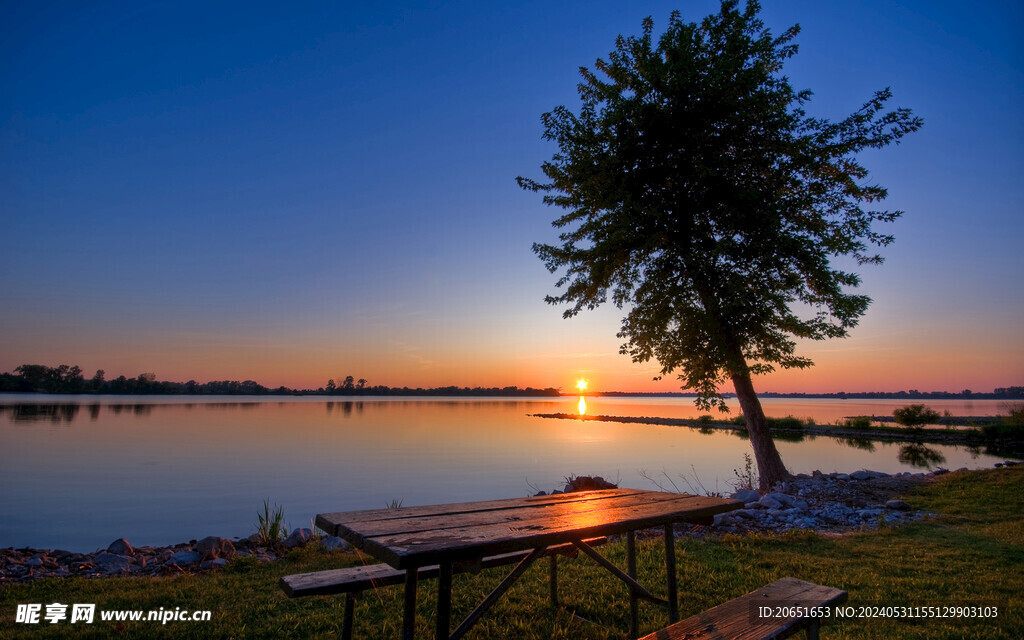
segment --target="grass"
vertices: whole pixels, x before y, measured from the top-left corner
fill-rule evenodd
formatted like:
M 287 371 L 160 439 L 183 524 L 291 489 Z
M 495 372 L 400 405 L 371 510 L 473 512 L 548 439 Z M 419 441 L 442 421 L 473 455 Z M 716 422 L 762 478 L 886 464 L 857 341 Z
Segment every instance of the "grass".
M 827 626 L 822 636 L 832 639 L 877 638 L 1012 638 L 1024 635 L 1024 468 L 946 474 L 907 498 L 913 507 L 941 514 L 938 519 L 838 536 L 800 532 L 783 535 L 731 536 L 715 539 L 676 539 L 682 615 L 691 615 L 786 575 L 848 590 L 850 606 L 878 605 L 933 606 L 991 603 L 1000 607 L 997 620 L 936 619 L 908 621 L 858 618 Z M 212 622 L 124 623 L 127 637 L 224 638 L 299 638 L 338 635 L 343 611 L 342 597 L 286 598 L 276 584 L 281 575 L 373 562 L 351 553 L 296 551 L 278 563 L 235 562 L 222 572 L 201 575 L 143 578 L 45 580 L 0 588 L 0 638 L 106 637 L 115 631 L 113 623 L 16 625 L 12 622 L 17 603 L 97 603 L 99 609 L 209 609 L 214 613 Z M 494 638 L 619 640 L 626 637 L 628 609 L 625 587 L 588 559 L 560 560 L 559 597 L 593 625 L 547 605 L 546 562 L 534 565 L 467 637 Z M 366 592 L 355 606 L 355 638 L 398 638 L 401 613 L 401 586 Z M 455 577 L 453 617 L 464 617 L 508 571 L 499 569 Z M 663 544 L 660 538 L 637 542 L 640 579 L 657 594 L 664 595 Z M 434 581 L 425 581 L 419 590 L 418 635 L 433 638 Z M 641 631 L 648 633 L 667 624 L 663 609 L 641 602 Z M 623 542 L 607 545 L 604 553 L 620 566 L 626 565 Z
M 257 535 L 262 543 L 266 545 L 274 544 L 287 536 L 287 531 L 283 523 L 283 508 L 275 504 L 275 511 L 271 511 L 269 504 L 269 500 L 265 500 L 264 504 L 263 513 L 257 513 Z

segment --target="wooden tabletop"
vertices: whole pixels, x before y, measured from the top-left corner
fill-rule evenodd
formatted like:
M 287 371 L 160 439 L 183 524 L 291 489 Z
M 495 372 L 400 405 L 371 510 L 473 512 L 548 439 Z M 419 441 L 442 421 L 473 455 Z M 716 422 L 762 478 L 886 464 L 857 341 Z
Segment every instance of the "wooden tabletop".
M 701 522 L 716 514 L 743 507 L 739 500 L 630 489 L 611 489 L 489 501 L 319 514 L 315 525 L 328 533 L 340 536 L 358 548 L 398 569 L 404 569 L 448 562 L 472 561 L 488 556 L 680 522 Z

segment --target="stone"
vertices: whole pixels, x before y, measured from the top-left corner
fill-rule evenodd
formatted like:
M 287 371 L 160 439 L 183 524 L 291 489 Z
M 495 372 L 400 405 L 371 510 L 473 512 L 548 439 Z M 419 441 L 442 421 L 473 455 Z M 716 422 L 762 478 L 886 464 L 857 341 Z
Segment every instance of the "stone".
M 847 481 L 851 479 L 851 475 L 850 474 L 842 473 L 838 473 L 834 475 L 837 480 L 842 480 Z
M 995 463 L 994 466 L 996 468 L 1001 468 L 1005 465 L 1004 464 L 1000 462 L 1001 463 Z
M 740 500 L 745 503 L 754 502 L 758 501 L 761 497 L 758 491 L 751 489 L 742 489 L 733 493 L 730 497 L 731 498 Z
M 204 561 L 200 564 L 200 569 L 206 571 L 204 570 L 220 569 L 226 566 L 229 562 L 224 558 L 217 558 L 211 559 Z
M 765 508 L 772 510 L 777 510 L 782 508 L 783 504 L 777 500 L 771 497 L 771 494 L 763 497 L 759 500 L 758 504 Z
M 196 552 L 200 553 L 204 560 L 210 560 L 218 558 L 231 558 L 236 552 L 234 545 L 230 540 L 215 536 L 209 536 L 197 542 L 194 549 Z
M 283 544 L 286 548 L 294 548 L 306 544 L 312 537 L 312 531 L 308 528 L 299 528 L 293 530 L 284 541 Z
M 616 484 L 610 483 L 600 476 L 591 477 L 587 476 L 579 476 L 571 478 L 567 478 L 568 483 L 565 485 L 564 492 L 576 492 L 619 488 Z
M 900 511 L 908 511 L 911 509 L 910 505 L 906 502 L 902 500 L 897 499 L 893 499 L 886 502 L 886 508 L 895 510 Z
M 883 513 L 883 509 L 864 509 L 857 512 L 857 514 L 860 518 L 865 520 L 870 519 L 876 518 Z
M 351 548 L 349 544 L 342 538 L 335 536 L 325 536 L 320 543 L 321 548 L 327 551 L 345 551 Z
M 95 555 L 92 559 L 92 563 L 98 568 L 107 573 L 113 573 L 126 572 L 131 570 L 131 558 L 124 555 L 102 552 Z
M 174 553 L 166 563 L 166 564 L 189 565 L 196 564 L 201 561 L 201 556 L 198 552 L 189 550 L 183 550 Z
M 1021 464 L 1021 462 L 1008 460 L 1003 462 L 1006 467 L 1012 467 L 1017 466 Z
M 874 478 L 889 477 L 886 473 L 868 470 L 860 470 L 850 474 L 850 478 L 858 480 L 866 480 Z
M 119 538 L 111 543 L 106 550 L 110 553 L 118 555 L 127 555 L 129 556 L 134 555 L 135 551 L 131 544 L 124 538 Z
M 936 476 L 941 475 L 948 473 L 948 469 L 942 468 L 940 467 L 933 470 L 932 474 Z

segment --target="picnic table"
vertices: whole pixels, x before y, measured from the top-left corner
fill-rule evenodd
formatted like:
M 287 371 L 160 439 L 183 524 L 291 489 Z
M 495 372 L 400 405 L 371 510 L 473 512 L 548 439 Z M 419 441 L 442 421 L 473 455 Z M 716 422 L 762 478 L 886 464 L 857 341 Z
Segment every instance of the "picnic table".
M 637 600 L 641 598 L 666 606 L 670 623 L 679 621 L 673 525 L 682 522 L 709 524 L 715 514 L 743 507 L 739 500 L 632 489 L 611 489 L 499 500 L 319 514 L 315 524 L 322 530 L 341 537 L 360 550 L 405 573 L 403 640 L 412 640 L 415 629 L 415 609 L 419 569 L 431 565 L 439 566 L 436 629 L 438 638 L 460 639 L 548 547 L 569 542 L 630 587 L 630 634 L 637 636 Z M 529 550 L 528 554 L 450 635 L 452 571 L 494 555 Z M 635 531 L 655 527 L 664 527 L 667 599 L 658 598 L 636 581 Z M 584 539 L 625 533 L 627 546 L 627 571 L 623 571 L 598 553 Z

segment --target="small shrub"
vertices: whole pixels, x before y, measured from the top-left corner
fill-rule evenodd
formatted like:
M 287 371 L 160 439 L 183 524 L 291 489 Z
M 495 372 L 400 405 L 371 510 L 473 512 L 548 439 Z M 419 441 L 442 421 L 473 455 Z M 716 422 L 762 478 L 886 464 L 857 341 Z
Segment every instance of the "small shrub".
M 743 472 L 737 469 L 733 469 L 736 479 L 731 483 L 735 490 L 753 489 L 756 483 L 756 479 L 753 470 L 753 461 L 751 457 L 748 453 L 743 453 L 744 463 Z
M 743 415 L 739 415 L 734 417 L 730 421 L 732 425 L 741 426 L 745 427 L 746 425 L 745 417 Z
M 702 424 L 709 424 L 713 422 L 713 416 L 706 414 L 698 416 L 697 421 Z
M 1024 426 L 1024 404 L 1018 404 L 1008 404 L 1003 407 L 1008 413 L 1004 416 L 1000 416 L 1001 422 L 1006 425 L 1019 427 Z
M 846 427 L 860 429 L 866 429 L 871 427 L 871 418 L 867 416 L 855 416 L 846 419 L 845 424 Z
M 397 509 L 402 507 L 403 501 L 396 499 L 392 499 L 391 502 L 385 505 L 385 509 Z
M 799 430 L 804 428 L 805 423 L 799 419 L 792 416 L 788 416 L 784 418 L 765 418 L 770 429 L 776 429 Z
M 938 413 L 922 404 L 916 404 L 894 410 L 893 414 L 897 423 L 910 428 L 920 428 L 927 424 L 937 423 L 940 418 Z

